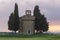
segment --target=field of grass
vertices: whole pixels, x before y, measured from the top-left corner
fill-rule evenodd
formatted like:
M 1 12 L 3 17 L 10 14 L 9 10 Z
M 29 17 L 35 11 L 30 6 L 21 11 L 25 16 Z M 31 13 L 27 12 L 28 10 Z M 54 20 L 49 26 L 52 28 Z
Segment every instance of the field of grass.
M 0 40 L 60 40 L 60 34 L 40 34 L 28 35 L 23 35 L 15 34 L 17 35 L 13 34 L 9 34 L 11 35 L 0 35 Z

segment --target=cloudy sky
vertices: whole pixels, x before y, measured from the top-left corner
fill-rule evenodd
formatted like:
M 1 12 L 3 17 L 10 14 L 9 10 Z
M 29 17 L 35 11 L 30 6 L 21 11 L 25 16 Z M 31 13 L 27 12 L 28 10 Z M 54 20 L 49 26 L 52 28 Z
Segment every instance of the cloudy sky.
M 3 31 L 8 31 L 8 23 L 7 25 L 9 17 L 12 12 L 14 11 L 14 6 L 16 2 L 18 4 L 19 12 L 19 16 L 21 16 L 25 15 L 25 11 L 26 9 L 30 9 L 32 12 L 33 15 L 33 12 L 35 5 L 39 5 L 40 9 L 40 12 L 45 15 L 45 18 L 46 16 L 49 23 L 49 28 L 50 26 L 49 31 L 56 32 L 60 32 L 60 0 L 0 0 L 0 33 L 1 31 L 5 32 Z

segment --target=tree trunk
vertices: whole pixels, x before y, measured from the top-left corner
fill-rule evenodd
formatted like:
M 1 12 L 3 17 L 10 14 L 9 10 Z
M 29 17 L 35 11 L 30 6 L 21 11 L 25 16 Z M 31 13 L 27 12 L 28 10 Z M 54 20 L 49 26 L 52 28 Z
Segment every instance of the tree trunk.
M 43 32 L 41 29 L 40 31 L 41 35 Z

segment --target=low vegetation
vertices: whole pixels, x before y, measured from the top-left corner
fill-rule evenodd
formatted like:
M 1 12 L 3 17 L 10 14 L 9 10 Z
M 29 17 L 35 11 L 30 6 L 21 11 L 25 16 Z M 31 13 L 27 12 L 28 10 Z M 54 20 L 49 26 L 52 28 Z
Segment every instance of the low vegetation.
M 14 33 L 12 34 L 0 35 L 0 40 L 60 40 L 60 34 L 39 34 L 27 35 L 15 34 Z

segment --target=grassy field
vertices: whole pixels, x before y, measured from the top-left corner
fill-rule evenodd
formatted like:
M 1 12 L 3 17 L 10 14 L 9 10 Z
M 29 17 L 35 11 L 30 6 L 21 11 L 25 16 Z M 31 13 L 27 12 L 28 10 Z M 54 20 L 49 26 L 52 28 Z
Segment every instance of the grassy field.
M 23 35 L 15 34 L 17 35 L 13 34 L 9 34 L 11 35 L 0 35 L 0 40 L 60 40 L 60 34 L 40 34 L 28 35 Z

